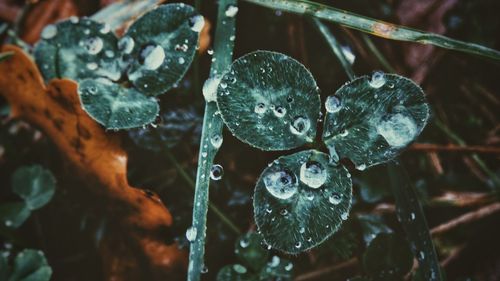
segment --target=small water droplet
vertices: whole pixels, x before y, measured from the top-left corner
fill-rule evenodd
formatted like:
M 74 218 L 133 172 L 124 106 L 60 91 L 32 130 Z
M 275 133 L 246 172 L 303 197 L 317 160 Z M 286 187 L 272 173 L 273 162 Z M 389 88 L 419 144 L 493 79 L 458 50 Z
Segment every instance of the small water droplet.
M 200 33 L 203 28 L 205 23 L 204 18 L 204 17 L 200 15 L 198 15 L 191 17 L 189 20 L 189 24 L 191 28 L 192 31 Z
M 119 50 L 125 54 L 130 54 L 134 48 L 135 44 L 135 42 L 132 38 L 128 36 L 124 36 L 118 41 L 117 45 Z
M 109 33 L 111 29 L 110 25 L 108 23 L 104 23 L 101 27 L 100 31 L 99 29 L 100 33 L 105 34 Z
M 312 188 L 318 188 L 324 184 L 327 178 L 327 172 L 321 163 L 314 161 L 309 161 L 302 164 L 300 170 L 300 180 L 307 185 Z
M 365 170 L 367 166 L 365 165 L 367 164 L 361 164 L 357 166 L 356 169 L 360 171 L 361 171 Z
M 311 126 L 310 121 L 309 119 L 305 117 L 300 116 L 295 118 L 294 119 L 290 125 L 290 130 L 293 134 L 298 135 L 303 135 L 309 130 Z
M 227 9 L 225 11 L 225 15 L 228 17 L 233 17 L 237 14 L 238 10 L 238 7 L 237 7 L 233 5 L 228 5 Z
M 53 25 L 54 24 L 50 24 L 46 26 L 44 26 L 46 27 L 42 30 L 41 35 L 42 38 L 47 40 L 53 38 L 57 35 L 57 26 Z
M 333 95 L 332 96 L 328 96 L 325 103 L 325 107 L 327 111 L 327 112 L 332 113 L 338 112 L 341 108 L 341 102 L 339 98 Z
M 223 142 L 223 137 L 221 135 L 217 134 L 215 136 L 214 134 L 210 140 L 213 147 L 217 149 L 220 148 Z
M 275 106 L 277 107 L 273 108 L 274 115 L 279 118 L 281 118 L 281 117 L 285 116 L 286 112 L 287 112 L 285 107 L 279 106 Z
M 266 212 L 269 214 L 273 213 L 272 212 L 272 209 L 268 208 L 266 208 Z
M 270 267 L 277 267 L 280 263 L 280 258 L 277 256 L 273 256 L 270 263 L 269 264 Z
M 221 179 L 223 175 L 224 171 L 222 166 L 218 164 L 214 164 L 211 169 L 210 173 L 210 177 L 211 179 L 216 181 Z
M 203 265 L 200 272 L 203 274 L 206 274 L 208 271 L 208 267 L 205 265 Z
M 105 56 L 109 58 L 113 58 L 115 54 L 114 53 L 114 52 L 110 50 L 106 50 L 105 52 Z
M 285 270 L 287 271 L 291 271 L 293 269 L 293 265 L 291 262 L 289 263 L 285 266 Z
M 410 215 L 410 219 L 413 220 L 415 220 L 415 214 L 413 211 Z
M 374 88 L 379 88 L 383 86 L 386 82 L 385 75 L 383 72 L 377 71 L 373 73 L 370 82 L 369 80 L 369 85 Z
M 190 227 L 186 230 L 186 234 L 185 234 L 187 239 L 189 242 L 193 242 L 196 238 L 197 234 L 197 229 L 192 226 Z
M 159 45 L 150 44 L 145 46 L 142 50 L 140 54 L 140 62 L 143 63 L 144 67 L 149 70 L 155 70 L 160 67 L 163 63 L 165 58 L 165 53 L 163 47 Z
M 295 245 L 295 248 L 299 249 L 300 247 L 301 249 L 302 243 L 301 242 L 297 242 Z
M 288 210 L 286 209 L 281 209 L 280 211 L 280 215 L 285 216 L 288 214 Z
M 234 266 L 233 264 L 233 270 L 239 274 L 245 274 L 247 271 L 246 267 L 243 266 L 239 264 L 235 264 Z
M 103 48 L 103 44 L 104 44 L 102 39 L 98 37 L 93 37 L 89 38 L 83 42 L 83 46 L 89 54 L 94 55 L 98 54 Z
M 245 239 L 241 239 L 239 244 L 241 244 L 239 245 L 243 248 L 247 248 L 248 247 L 250 243 L 249 240 L 248 240 L 244 238 Z
M 182 65 L 183 64 L 185 63 L 185 59 L 183 57 L 179 57 L 178 59 L 178 63 Z
M 208 102 L 216 101 L 217 95 L 217 89 L 221 80 L 221 76 L 213 76 L 205 81 L 202 90 L 205 101 Z
M 425 259 L 425 253 L 422 251 L 420 251 L 419 254 L 419 256 L 421 260 Z
M 75 16 L 71 16 L 69 19 L 71 23 L 76 24 L 79 22 L 79 18 Z
M 301 227 L 299 230 L 299 233 L 303 234 L 304 232 L 305 234 L 305 227 Z
M 7 220 L 4 222 L 5 226 L 9 227 L 13 225 L 13 222 L 11 220 Z
M 214 50 L 210 48 L 210 49 L 207 50 L 207 52 L 209 55 L 213 55 L 214 51 Z
M 297 180 L 295 174 L 285 168 L 284 170 L 275 172 L 270 172 L 264 176 L 263 180 L 266 188 L 270 194 L 277 198 L 282 199 L 287 199 L 293 196 L 297 191 Z
M 342 200 L 342 196 L 339 194 L 336 193 L 332 194 L 329 198 L 329 202 L 334 205 L 338 205 L 341 201 Z
M 235 40 L 235 36 L 233 35 L 232 34 L 229 38 L 230 41 L 234 41 Z
M 264 114 L 267 110 L 266 105 L 263 103 L 257 103 L 254 108 L 254 112 L 258 114 Z
M 339 135 L 342 137 L 346 137 L 348 135 L 348 131 L 345 129 L 341 131 Z
M 349 213 L 345 212 L 341 214 L 341 219 L 343 220 L 347 220 L 348 218 L 348 214 Z

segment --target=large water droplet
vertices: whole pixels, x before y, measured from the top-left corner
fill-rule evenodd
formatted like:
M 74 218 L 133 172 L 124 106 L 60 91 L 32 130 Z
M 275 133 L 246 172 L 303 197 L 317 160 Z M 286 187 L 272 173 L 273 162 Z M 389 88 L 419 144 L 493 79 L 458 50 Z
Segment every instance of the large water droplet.
M 135 45 L 135 41 L 130 37 L 128 36 L 124 36 L 119 40 L 117 44 L 118 48 L 122 53 L 126 54 L 130 54 L 132 51 Z
M 266 188 L 270 194 L 277 198 L 282 199 L 287 199 L 293 196 L 297 191 L 297 180 L 295 174 L 286 169 L 275 172 L 271 172 L 265 175 L 263 180 Z
M 160 67 L 163 63 L 165 58 L 165 53 L 163 48 L 159 45 L 147 45 L 147 46 L 143 48 L 140 55 L 141 57 L 141 61 L 146 69 L 151 70 L 155 70 Z
M 370 81 L 369 82 L 370 86 L 374 88 L 379 88 L 383 86 L 386 82 L 385 75 L 383 72 L 377 71 L 373 73 Z
M 388 144 L 395 147 L 399 147 L 404 146 L 413 140 L 413 139 L 417 133 L 417 125 L 412 118 L 401 113 L 395 113 L 397 114 L 392 114 L 388 117 L 383 119 L 377 126 L 377 132 L 386 140 Z
M 47 40 L 52 38 L 56 36 L 57 34 L 57 26 L 53 25 L 54 24 L 50 24 L 46 26 L 45 27 L 42 31 L 41 36 L 42 38 Z
M 103 41 L 101 38 L 97 37 L 91 37 L 83 42 L 83 45 L 86 50 L 89 54 L 94 55 L 98 54 L 103 48 Z
M 313 161 L 310 161 L 303 163 L 300 169 L 300 180 L 307 185 L 312 188 L 318 188 L 324 184 L 327 178 L 327 172 L 321 163 Z
M 193 227 L 189 227 L 186 231 L 186 237 L 189 242 L 193 242 L 196 238 L 197 234 L 197 229 Z
M 214 164 L 211 169 L 210 173 L 210 177 L 211 179 L 216 181 L 221 179 L 223 175 L 224 171 L 222 166 L 218 164 Z
M 191 17 L 189 20 L 189 24 L 192 31 L 200 33 L 203 28 L 205 23 L 204 18 L 204 17 L 200 15 L 198 15 Z
M 293 265 L 291 262 L 289 263 L 285 266 L 285 270 L 287 271 L 291 271 L 293 269 Z
M 303 135 L 309 130 L 311 125 L 309 119 L 305 117 L 299 116 L 300 117 L 296 117 L 291 123 L 290 126 L 290 130 L 293 134 L 298 135 Z
M 205 101 L 208 102 L 216 101 L 217 95 L 217 89 L 219 84 L 221 80 L 221 76 L 213 76 L 205 81 L 202 90 Z
M 327 111 L 327 112 L 332 113 L 338 112 L 341 108 L 341 103 L 340 99 L 335 96 L 331 95 L 333 96 L 328 96 L 325 103 L 325 107 Z
M 234 17 L 237 13 L 238 11 L 238 7 L 237 7 L 233 5 L 229 5 L 226 10 L 225 13 L 226 16 L 229 17 Z

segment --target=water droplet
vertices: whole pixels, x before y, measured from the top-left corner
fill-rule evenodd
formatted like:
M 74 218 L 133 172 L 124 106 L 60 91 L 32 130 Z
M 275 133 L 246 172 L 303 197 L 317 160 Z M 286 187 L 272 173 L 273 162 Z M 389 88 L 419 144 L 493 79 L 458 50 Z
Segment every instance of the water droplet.
M 229 5 L 226 10 L 225 13 L 226 16 L 229 17 L 234 17 L 237 13 L 238 11 L 238 7 L 237 7 L 233 5 Z
M 413 140 L 417 133 L 417 126 L 412 118 L 401 113 L 396 113 L 389 116 L 383 119 L 377 126 L 377 131 L 387 142 L 391 146 L 395 147 L 399 147 L 404 146 Z
M 420 251 L 419 254 L 419 256 L 421 260 L 425 259 L 425 253 L 422 251 Z
M 241 274 L 245 274 L 247 271 L 246 267 L 243 266 L 239 264 L 235 264 L 234 266 L 233 264 L 233 270 L 238 273 Z
M 365 165 L 367 164 L 361 164 L 357 166 L 356 169 L 360 171 L 361 171 L 365 170 L 367 166 Z
M 101 38 L 97 37 L 91 37 L 83 42 L 83 45 L 86 50 L 89 54 L 94 55 L 98 54 L 103 48 L 103 41 Z
M 333 95 L 332 96 L 328 96 L 325 103 L 325 107 L 327 111 L 327 112 L 332 113 L 338 112 L 341 108 L 341 102 L 339 98 Z
M 189 20 L 189 24 L 192 31 L 200 33 L 203 28 L 205 23 L 204 18 L 204 17 L 200 15 L 198 15 L 191 17 Z
M 110 25 L 108 23 L 104 23 L 99 31 L 101 32 L 99 33 L 105 34 L 109 33 L 111 29 Z
M 309 130 L 311 125 L 309 119 L 305 117 L 299 116 L 300 117 L 296 117 L 291 123 L 290 126 L 290 130 L 293 134 L 298 135 L 303 135 Z
M 314 161 L 310 161 L 303 163 L 300 169 L 300 180 L 307 185 L 312 188 L 318 188 L 324 184 L 327 178 L 327 172 L 321 163 Z
M 221 179 L 223 175 L 224 171 L 222 166 L 218 164 L 214 164 L 211 169 L 210 173 L 210 177 L 211 179 L 216 181 Z
M 13 222 L 11 220 L 7 220 L 4 222 L 5 226 L 9 227 L 13 225 Z
M 213 147 L 217 149 L 220 148 L 223 142 L 223 137 L 221 135 L 215 134 L 217 135 L 212 136 L 211 140 L 210 140 Z
M 235 36 L 233 35 L 232 34 L 229 38 L 230 41 L 234 41 L 235 40 Z
M 119 50 L 125 54 L 130 54 L 134 48 L 135 44 L 135 41 L 131 38 L 132 37 L 126 36 L 120 39 L 117 44 Z
M 334 205 L 338 205 L 341 201 L 342 200 L 342 196 L 340 194 L 334 193 L 335 194 L 331 194 L 333 195 L 329 197 L 329 202 Z
M 182 65 L 183 64 L 185 63 L 185 59 L 183 57 L 179 57 L 178 59 L 178 63 Z
M 287 271 L 291 271 L 293 269 L 293 265 L 291 262 L 289 263 L 285 266 L 285 270 Z
M 275 197 L 281 199 L 287 199 L 293 196 L 297 191 L 297 180 L 295 174 L 286 169 L 275 172 L 271 172 L 264 176 L 263 180 L 266 188 L 268 192 Z
M 165 53 L 163 48 L 159 45 L 149 44 L 151 45 L 146 45 L 142 50 L 140 56 L 140 60 L 143 64 L 146 69 L 151 70 L 155 70 L 160 67 L 163 63 L 165 58 Z
M 98 68 L 98 64 L 94 62 L 90 62 L 92 63 L 87 63 L 86 65 L 87 69 L 92 70 L 96 70 Z
M 301 242 L 297 242 L 295 245 L 295 248 L 298 248 L 296 249 L 301 248 L 302 245 Z
M 310 238 L 307 238 L 307 242 L 312 242 L 312 237 L 308 237 Z
M 269 264 L 270 267 L 277 267 L 280 263 L 280 258 L 277 256 L 273 256 L 270 263 Z
M 288 210 L 286 209 L 281 209 L 280 211 L 280 215 L 285 216 L 288 214 Z
M 267 110 L 266 105 L 263 103 L 257 103 L 255 106 L 254 111 L 255 113 L 260 114 L 264 114 Z
M 286 108 L 285 108 L 281 106 L 275 106 L 277 107 L 273 108 L 274 115 L 279 118 L 283 117 L 286 113 Z
M 269 214 L 273 213 L 272 212 L 272 209 L 268 208 L 266 208 L 266 212 Z
M 299 233 L 303 234 L 304 232 L 305 234 L 305 229 L 306 228 L 302 227 L 299 229 Z
M 348 131 L 345 129 L 341 131 L 339 135 L 342 137 L 346 137 L 348 135 Z
M 385 75 L 383 72 L 377 71 L 373 73 L 370 82 L 369 80 L 369 85 L 374 88 L 379 88 L 383 86 L 386 82 Z
M 312 194 L 308 194 L 306 197 L 307 200 L 312 201 L 314 199 L 314 195 Z
M 42 38 L 47 40 L 52 38 L 56 36 L 57 34 L 57 26 L 53 25 L 54 24 L 50 24 L 46 26 L 44 26 L 46 27 L 42 30 L 41 35 Z
M 341 214 L 341 219 L 343 220 L 347 220 L 348 218 L 348 214 L 349 213 L 345 212 Z
M 241 239 L 239 244 L 241 244 L 239 245 L 243 248 L 247 248 L 249 246 L 250 242 L 246 239 Z
M 92 95 L 93 95 L 97 94 L 97 90 L 98 91 L 96 87 L 94 86 L 90 86 L 86 88 L 85 87 L 85 91 Z
M 200 272 L 203 274 L 207 273 L 208 271 L 208 267 L 205 265 L 203 265 Z
M 209 55 L 213 55 L 214 51 L 214 50 L 210 48 L 210 49 L 207 50 L 207 52 Z
M 415 220 L 415 214 L 413 211 L 410 215 L 410 219 L 413 220 Z
M 186 234 L 185 234 L 187 239 L 189 242 L 193 242 L 196 238 L 197 234 L 197 229 L 192 226 L 190 227 L 186 230 Z
M 115 54 L 114 53 L 114 52 L 110 50 L 106 50 L 105 53 L 106 57 L 111 58 L 113 58 Z
M 217 93 L 217 89 L 219 84 L 221 80 L 221 76 L 213 76 L 205 81 L 202 90 L 205 101 L 208 102 L 216 101 Z
M 69 19 L 71 23 L 76 24 L 79 22 L 79 18 L 75 16 L 71 16 Z

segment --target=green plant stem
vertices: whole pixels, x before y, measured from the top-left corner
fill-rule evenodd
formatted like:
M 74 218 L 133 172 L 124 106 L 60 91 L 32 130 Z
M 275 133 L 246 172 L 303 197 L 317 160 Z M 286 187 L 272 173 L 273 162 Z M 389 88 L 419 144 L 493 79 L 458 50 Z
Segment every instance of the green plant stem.
M 474 153 L 475 154 L 471 154 L 471 157 L 476 163 L 483 171 L 486 175 L 488 175 L 495 185 L 498 190 L 500 187 L 500 179 L 486 164 L 479 156 L 478 154 Z M 459 136 L 456 134 L 444 124 L 439 120 L 435 119 L 434 122 L 439 129 L 451 139 L 455 142 L 460 146 L 462 147 L 466 147 L 467 145 L 465 141 Z
M 340 62 L 350 80 L 352 80 L 355 78 L 355 74 L 350 63 L 345 56 L 340 45 L 336 39 L 331 33 L 326 25 L 324 25 L 321 21 L 316 18 L 313 18 L 312 21 L 314 25 L 323 36 L 327 42 L 330 47 L 332 51 Z
M 402 165 L 396 162 L 390 162 L 388 165 L 388 171 L 391 183 L 391 187 L 395 198 L 397 215 L 399 220 L 405 231 L 411 245 L 412 250 L 419 263 L 419 268 L 424 280 L 437 281 L 443 280 L 440 271 L 439 262 L 422 208 L 420 204 L 415 190 L 409 179 L 406 171 Z
M 397 72 L 390 64 L 382 53 L 373 42 L 368 35 L 364 34 L 360 34 L 363 40 L 368 47 L 369 49 L 377 59 L 385 70 L 391 73 L 395 73 Z
M 206 239 L 206 224 L 208 205 L 210 174 L 214 158 L 219 149 L 211 144 L 211 138 L 216 135 L 222 136 L 223 123 L 215 101 L 211 101 L 206 103 L 200 144 L 193 209 L 192 229 L 196 232 L 195 238 L 191 242 L 189 257 L 188 275 L 187 280 L 192 281 L 199 281 L 201 277 L 201 273 L 204 267 L 205 237 Z M 229 17 L 225 16 L 225 11 L 229 5 L 236 5 L 236 0 L 220 0 L 218 10 L 217 21 L 214 45 L 214 52 L 213 61 L 210 71 L 210 78 L 213 78 L 224 73 L 231 63 L 234 45 L 235 25 L 235 17 Z
M 244 0 L 247 2 L 273 9 L 285 11 L 298 14 L 303 14 L 333 22 L 377 36 L 393 40 L 406 41 L 433 45 L 444 48 L 478 55 L 500 60 L 500 52 L 496 50 L 477 44 L 460 41 L 443 36 L 385 22 L 339 9 L 318 3 L 305 0 Z
M 171 151 L 164 148 L 165 154 L 170 161 L 175 167 L 181 176 L 192 189 L 195 190 L 195 182 L 182 166 L 178 162 L 176 158 L 172 155 Z M 209 210 L 211 211 L 223 222 L 237 235 L 241 235 L 241 231 L 239 229 L 216 205 L 209 201 Z

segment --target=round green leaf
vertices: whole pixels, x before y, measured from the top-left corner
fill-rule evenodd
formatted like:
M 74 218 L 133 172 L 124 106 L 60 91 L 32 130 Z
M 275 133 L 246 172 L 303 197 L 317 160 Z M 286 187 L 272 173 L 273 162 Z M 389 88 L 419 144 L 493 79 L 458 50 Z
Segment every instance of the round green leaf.
M 308 142 L 312 142 L 316 135 L 316 126 L 320 111 L 320 105 L 319 90 L 311 73 L 301 64 L 288 56 L 278 53 L 266 51 L 256 51 L 237 59 L 223 77 L 218 85 L 216 101 L 224 121 L 232 133 L 242 141 L 263 150 L 285 150 L 298 147 Z
M 192 61 L 197 47 L 199 35 L 204 23 L 203 17 L 196 12 L 193 7 L 180 3 L 163 5 L 149 12 L 135 21 L 120 41 L 132 46 L 131 50 L 124 50 L 125 55 L 128 51 L 133 60 L 128 71 L 128 78 L 140 91 L 151 95 L 157 95 L 167 91 L 183 77 Z
M 85 18 L 80 19 L 73 17 L 70 19 L 54 24 L 47 25 L 43 30 L 41 34 L 41 40 L 36 44 L 34 52 L 35 59 L 46 81 L 56 78 L 68 78 L 78 81 L 85 78 L 104 77 L 117 82 L 122 76 L 122 69 L 120 57 L 117 48 L 117 40 L 114 34 L 110 30 L 109 25 L 98 23 L 92 20 Z
M 293 274 L 293 264 L 291 261 L 281 258 L 277 256 L 273 256 L 271 259 L 261 271 L 260 274 L 260 280 L 279 280 L 283 281 L 292 280 Z
M 247 268 L 244 266 L 240 264 L 235 264 L 233 265 L 228 265 L 224 267 L 218 272 L 216 280 L 219 281 L 255 281 L 259 280 L 256 275 L 249 272 Z
M 24 199 L 27 207 L 31 210 L 35 210 L 40 208 L 47 204 L 52 198 L 55 192 L 55 179 L 51 172 L 38 165 L 23 167 L 16 170 L 12 177 L 12 190 L 22 198 Z
M 267 260 L 269 253 L 267 250 L 262 247 L 263 241 L 262 236 L 256 233 L 252 232 L 251 233 L 247 233 L 238 239 L 235 244 L 235 253 L 241 262 L 245 265 L 256 271 L 260 270 L 263 267 Z
M 363 266 L 367 274 L 376 279 L 377 280 L 400 280 L 411 268 L 413 264 L 413 256 L 408 243 L 398 235 L 391 233 L 379 233 L 375 239 L 369 245 L 363 256 Z
M 262 173 L 257 183 L 254 196 L 254 212 L 256 223 L 266 242 L 274 248 L 289 253 L 298 253 L 309 249 L 318 245 L 338 230 L 343 220 L 347 219 L 351 204 L 352 188 L 350 174 L 342 165 L 334 166 L 327 155 L 315 150 L 308 150 L 279 158 L 269 165 Z
M 36 250 L 28 249 L 24 250 L 17 255 L 15 259 L 12 273 L 8 281 L 49 281 L 52 274 L 52 270 L 48 264 L 43 252 Z
M 409 79 L 397 75 L 375 72 L 372 77 L 365 76 L 357 78 L 343 86 L 333 96 L 329 96 L 325 104 L 327 110 L 323 140 L 330 150 L 331 158 L 349 158 L 359 170 L 390 160 L 396 156 L 421 133 L 429 118 L 429 108 L 424 96 L 422 89 Z
M 29 217 L 31 213 L 30 210 L 25 202 L 13 202 L 9 203 L 5 203 L 0 205 L 0 220 L 5 226 L 13 228 L 17 228 L 21 226 Z
M 125 88 L 106 79 L 101 78 L 99 79 L 86 79 L 81 82 L 78 90 L 84 110 L 98 122 L 109 129 L 122 129 L 138 127 L 150 123 L 154 121 L 159 112 L 159 106 L 155 98 L 146 96 L 132 88 Z

